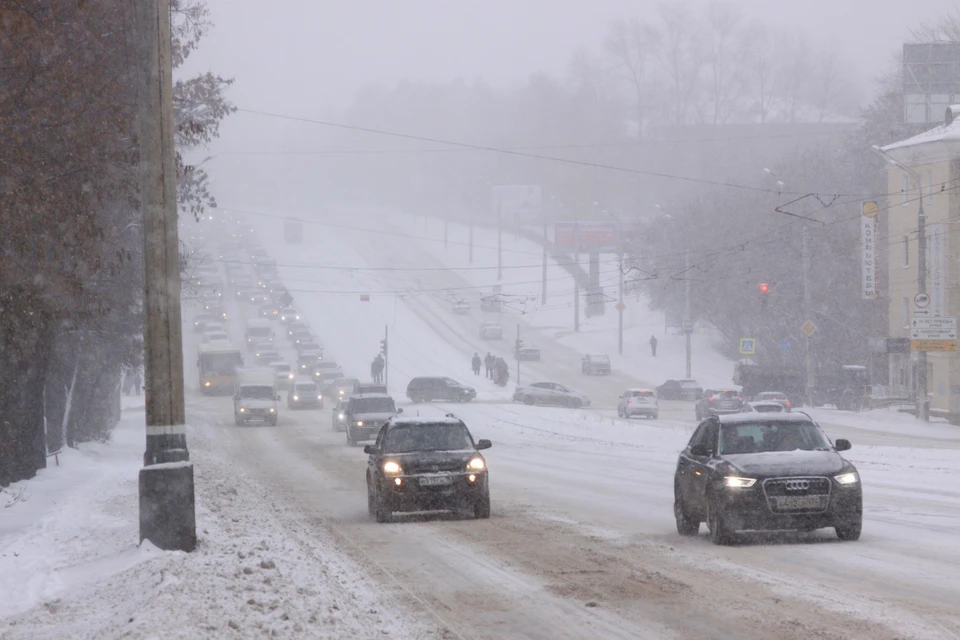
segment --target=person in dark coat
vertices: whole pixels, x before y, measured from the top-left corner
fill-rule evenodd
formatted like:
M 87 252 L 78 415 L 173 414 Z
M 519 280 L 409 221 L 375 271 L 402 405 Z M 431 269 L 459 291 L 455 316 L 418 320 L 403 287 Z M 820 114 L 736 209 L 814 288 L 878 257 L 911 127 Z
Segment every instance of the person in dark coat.
M 482 361 L 477 352 L 475 352 L 471 362 L 474 375 L 479 375 L 482 364 Z
M 493 372 L 495 361 L 495 359 L 489 351 L 483 360 L 485 366 L 486 372 L 486 377 L 492 380 L 493 376 Z
M 652 357 L 656 357 L 657 347 L 658 341 L 655 336 L 652 335 L 649 342 L 651 350 Z

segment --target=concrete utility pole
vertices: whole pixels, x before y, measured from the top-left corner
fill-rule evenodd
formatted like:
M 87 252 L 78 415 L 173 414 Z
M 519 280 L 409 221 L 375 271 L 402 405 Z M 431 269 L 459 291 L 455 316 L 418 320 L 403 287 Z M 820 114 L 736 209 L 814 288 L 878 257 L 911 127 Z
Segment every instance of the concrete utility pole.
M 623 325 L 624 303 L 624 282 L 623 251 L 621 246 L 619 254 L 619 259 L 618 263 L 619 271 L 619 301 L 617 306 L 618 312 L 618 354 L 623 355 Z
M 888 163 L 901 169 L 911 177 L 916 185 L 919 198 L 917 225 L 918 241 L 918 264 L 917 293 L 927 294 L 927 245 L 926 222 L 923 202 L 924 196 L 921 178 L 914 170 L 898 161 L 886 153 L 878 146 L 874 145 L 872 149 Z M 918 351 L 917 394 L 917 411 L 916 418 L 924 422 L 929 422 L 929 417 L 927 364 L 928 360 L 926 351 Z
M 541 304 L 545 305 L 547 297 L 547 278 L 548 268 L 547 257 L 548 229 L 548 225 L 546 221 L 544 221 L 543 230 L 543 241 L 542 264 L 542 281 Z
M 180 299 L 180 272 L 173 114 L 170 9 L 170 0 L 140 0 L 133 4 L 140 46 L 139 67 L 141 205 L 145 271 L 144 278 L 146 421 L 146 448 L 143 467 L 139 474 L 140 541 L 149 540 L 161 549 L 192 551 L 196 545 L 194 474 L 186 444 Z
M 691 337 L 692 329 L 691 306 L 691 291 L 690 262 L 689 249 L 685 253 L 685 307 L 684 318 L 682 324 L 682 329 L 685 335 L 686 359 L 686 379 L 692 379 L 692 342 Z
M 498 200 L 497 207 L 498 229 L 498 246 L 497 269 L 497 277 L 498 281 L 502 281 L 502 233 L 503 229 L 502 216 L 502 207 Z
M 389 392 L 388 382 L 389 384 L 389 366 L 388 343 L 388 325 L 385 325 L 385 329 L 383 345 L 384 365 L 384 386 Z
M 521 370 L 521 364 L 519 348 L 520 344 L 520 325 L 518 322 L 517 327 L 517 337 L 516 342 L 517 348 L 515 349 L 516 353 L 517 367 L 517 386 L 520 386 L 521 382 L 520 374 Z
M 578 271 L 576 267 L 579 267 L 579 229 L 578 224 L 575 224 L 574 232 L 575 240 L 575 247 L 574 292 L 574 331 L 579 333 L 579 325 L 580 323 L 579 312 L 580 289 L 579 282 Z

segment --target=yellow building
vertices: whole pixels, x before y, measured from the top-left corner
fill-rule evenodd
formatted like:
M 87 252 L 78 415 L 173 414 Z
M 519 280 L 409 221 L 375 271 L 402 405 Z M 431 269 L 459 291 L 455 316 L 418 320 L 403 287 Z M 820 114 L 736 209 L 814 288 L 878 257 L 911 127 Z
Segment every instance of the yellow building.
M 887 213 L 888 279 L 886 285 L 888 296 L 889 337 L 910 338 L 911 320 L 915 317 L 960 318 L 960 211 L 960 104 L 948 109 L 945 123 L 929 131 L 882 148 L 889 161 L 888 176 L 889 192 Z M 953 352 L 927 352 L 927 391 L 932 415 L 950 416 L 953 421 L 960 419 L 960 354 Z M 889 381 L 892 393 L 912 394 L 916 388 L 918 353 L 889 353 Z M 914 300 L 918 291 L 918 218 L 921 200 L 926 221 L 927 251 L 927 301 L 921 298 L 919 306 Z

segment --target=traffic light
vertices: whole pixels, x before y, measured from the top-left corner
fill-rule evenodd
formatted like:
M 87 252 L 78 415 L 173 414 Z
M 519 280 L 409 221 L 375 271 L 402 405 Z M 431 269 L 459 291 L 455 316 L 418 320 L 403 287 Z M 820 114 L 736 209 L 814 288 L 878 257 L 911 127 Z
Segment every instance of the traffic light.
M 761 303 L 761 307 L 766 308 L 768 302 L 769 290 L 769 285 L 766 283 L 761 283 L 759 284 Z
M 387 354 L 388 350 L 387 341 L 386 339 L 382 339 L 380 342 L 380 351 L 385 357 Z

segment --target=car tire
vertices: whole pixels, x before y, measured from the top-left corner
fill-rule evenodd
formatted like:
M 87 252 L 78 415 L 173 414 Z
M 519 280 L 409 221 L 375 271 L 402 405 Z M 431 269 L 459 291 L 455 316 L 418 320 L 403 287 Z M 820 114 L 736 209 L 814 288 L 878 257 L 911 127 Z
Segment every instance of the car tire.
M 372 518 L 376 518 L 376 504 L 373 492 L 370 487 L 369 480 L 367 485 L 368 503 L 368 515 Z
M 723 546 L 732 544 L 735 540 L 735 534 L 727 528 L 726 519 L 722 509 L 716 501 L 711 499 L 708 508 L 708 527 L 710 531 L 710 539 L 713 544 Z
M 392 518 L 392 513 L 389 509 L 383 496 L 379 489 L 376 492 L 374 499 L 374 516 L 377 523 L 389 523 Z
M 572 408 L 576 409 L 577 408 L 581 408 L 583 403 L 581 402 L 583 401 L 578 398 L 572 398 L 569 402 L 569 406 Z
M 272 420 L 267 422 L 268 426 L 277 426 L 278 422 L 278 420 L 279 419 L 275 418 Z
M 617 409 L 619 419 L 620 418 L 624 418 L 625 417 L 624 412 L 621 408 L 618 407 L 618 411 Z
M 838 539 L 842 541 L 855 541 L 860 538 L 862 529 L 862 518 L 858 518 L 857 520 L 835 525 L 836 534 Z
M 235 422 L 236 426 L 243 426 L 244 422 L 240 417 L 236 416 L 235 417 Z
M 659 418 L 659 414 L 657 413 L 655 413 L 651 415 L 652 419 L 656 420 Z
M 699 533 L 700 522 L 691 518 L 686 510 L 679 487 L 675 487 L 675 496 L 674 511 L 677 529 L 679 535 L 688 537 L 695 536 Z
M 346 439 L 348 446 L 353 447 L 357 446 L 357 442 L 352 435 L 352 431 L 349 426 L 345 429 L 346 435 Z
M 529 405 L 533 405 L 535 404 L 535 400 L 533 396 L 529 395 L 528 395 L 523 398 L 523 400 L 524 404 Z
M 476 519 L 487 519 L 490 517 L 491 509 L 489 493 L 487 493 L 476 502 L 474 506 L 474 514 Z

